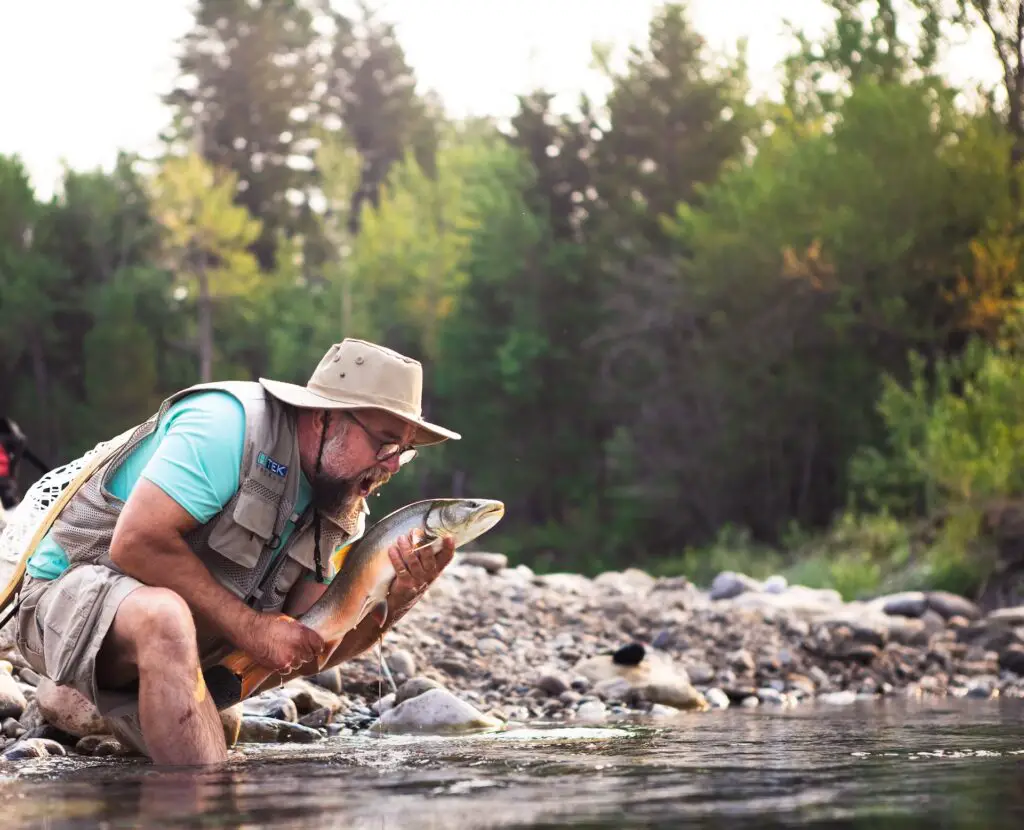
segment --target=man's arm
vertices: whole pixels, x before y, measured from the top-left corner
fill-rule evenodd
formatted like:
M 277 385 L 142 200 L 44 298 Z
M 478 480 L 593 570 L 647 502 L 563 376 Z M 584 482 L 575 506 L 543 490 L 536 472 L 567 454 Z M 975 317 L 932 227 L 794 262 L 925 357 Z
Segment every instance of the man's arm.
M 112 562 L 127 574 L 150 586 L 168 588 L 181 596 L 203 623 L 241 648 L 248 639 L 247 632 L 254 626 L 258 614 L 217 582 L 210 572 L 194 554 L 184 540 L 184 534 L 197 527 L 198 523 L 188 512 L 156 485 L 144 478 L 140 478 L 125 504 L 114 531 L 110 552 Z

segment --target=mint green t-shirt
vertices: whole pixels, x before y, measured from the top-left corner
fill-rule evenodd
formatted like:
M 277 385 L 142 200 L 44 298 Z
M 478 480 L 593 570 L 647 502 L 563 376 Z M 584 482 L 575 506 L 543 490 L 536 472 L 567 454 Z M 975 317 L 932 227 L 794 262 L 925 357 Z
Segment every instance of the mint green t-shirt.
M 239 486 L 245 429 L 244 407 L 234 396 L 222 391 L 203 391 L 188 396 L 169 407 L 154 433 L 140 442 L 111 478 L 107 489 L 117 497 L 125 501 L 141 476 L 158 486 L 187 511 L 200 525 L 210 521 L 230 500 Z M 27 563 L 27 571 L 33 578 L 54 579 L 70 567 L 66 551 L 47 534 L 41 541 Z M 294 514 L 301 514 L 311 499 L 311 486 L 300 469 L 299 489 Z M 294 528 L 294 522 L 288 521 L 276 550 L 280 550 Z M 315 573 L 308 576 L 315 581 Z

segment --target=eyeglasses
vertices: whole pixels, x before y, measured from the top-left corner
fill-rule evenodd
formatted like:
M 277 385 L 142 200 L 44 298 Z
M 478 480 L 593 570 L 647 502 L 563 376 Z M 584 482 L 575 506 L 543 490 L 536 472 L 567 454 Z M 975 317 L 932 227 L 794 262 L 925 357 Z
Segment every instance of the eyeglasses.
M 359 419 L 350 412 L 344 413 L 365 431 L 370 438 L 377 442 L 378 446 L 375 458 L 379 461 L 384 461 L 398 455 L 400 467 L 415 459 L 418 451 L 410 445 L 405 446 L 401 444 L 381 437 L 368 427 Z

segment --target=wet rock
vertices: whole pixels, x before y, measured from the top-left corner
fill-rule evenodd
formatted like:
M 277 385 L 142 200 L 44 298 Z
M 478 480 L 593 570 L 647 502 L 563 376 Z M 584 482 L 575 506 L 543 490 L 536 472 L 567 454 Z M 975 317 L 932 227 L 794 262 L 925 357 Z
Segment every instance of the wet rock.
M 648 713 L 652 718 L 661 719 L 670 718 L 679 714 L 680 710 L 672 707 L 660 704 L 653 704 Z
M 393 674 L 401 676 L 405 678 L 412 678 L 416 673 L 416 663 L 411 653 L 405 650 L 395 650 L 386 660 L 388 667 Z
M 827 705 L 849 705 L 856 702 L 857 694 L 851 690 L 844 690 L 846 691 L 832 692 L 821 695 L 816 699 L 820 702 Z
M 322 735 L 316 730 L 300 724 L 264 717 L 245 715 L 242 720 L 238 741 L 240 743 L 262 743 L 285 742 L 308 743 L 316 742 L 322 739 Z
M 395 697 L 395 705 L 398 705 L 431 689 L 443 688 L 435 681 L 425 677 L 414 677 L 407 681 L 398 688 Z
M 608 716 L 608 711 L 604 703 L 600 701 L 589 701 L 581 703 L 576 712 L 576 720 L 591 722 L 604 722 Z
M 747 699 L 752 697 L 756 699 L 756 689 L 752 686 L 729 686 L 722 690 L 731 702 L 738 704 Z
M 782 706 L 785 702 L 783 695 L 776 689 L 769 687 L 763 687 L 757 690 L 757 696 L 761 704 L 777 705 Z
M 326 727 L 330 721 L 332 714 L 328 708 L 324 707 L 316 710 L 300 718 L 299 722 L 301 725 L 316 729 Z
M 459 557 L 458 563 L 470 566 L 483 568 L 487 572 L 491 574 L 498 574 L 508 566 L 508 558 L 505 554 L 485 552 L 463 552 Z
M 1013 644 L 1009 646 L 999 655 L 998 662 L 1000 668 L 1006 671 L 1011 672 L 1021 677 L 1024 677 L 1024 646 L 1017 644 Z
M 739 705 L 744 708 L 757 708 L 760 704 L 759 698 L 755 695 L 749 696 L 741 700 Z
M 712 601 L 732 599 L 746 592 L 758 592 L 762 590 L 761 583 L 746 575 L 729 571 L 718 573 L 711 585 L 709 593 Z
M 296 704 L 289 698 L 280 694 L 276 691 L 268 691 L 242 702 L 243 712 L 243 717 L 254 717 L 269 718 L 286 722 L 297 722 L 299 717 Z
M 76 744 L 74 748 L 76 753 L 91 757 L 129 757 L 136 754 L 134 750 L 121 744 L 113 735 L 97 734 L 82 737 Z
M 675 682 L 662 682 L 650 683 L 636 689 L 640 699 L 653 703 L 666 705 L 685 710 L 695 709 L 702 710 L 708 708 L 705 698 L 693 686 L 686 682 L 679 681 Z
M 716 688 L 711 688 L 704 693 L 704 697 L 711 708 L 716 709 L 724 709 L 728 708 L 730 704 L 730 700 L 728 696 L 722 689 Z
M 341 695 L 343 691 L 343 685 L 341 672 L 339 667 L 335 667 L 323 671 L 309 677 L 309 681 L 338 695 Z
M 27 731 L 15 718 L 8 718 L 3 721 L 2 728 L 2 734 L 7 738 L 18 738 L 24 735 Z
M 376 732 L 446 732 L 500 727 L 504 724 L 495 717 L 482 713 L 473 706 L 445 689 L 429 689 L 421 694 L 407 700 L 384 713 L 369 730 Z
M 108 732 L 106 722 L 92 703 L 83 695 L 70 687 L 57 685 L 47 678 L 41 678 L 37 690 L 36 703 L 40 714 L 46 722 L 77 738 Z
M 280 689 L 280 693 L 292 700 L 299 716 L 308 714 L 320 708 L 328 708 L 333 714 L 341 710 L 345 705 L 341 699 L 336 695 L 322 687 L 300 678 L 288 682 Z
M 40 738 L 20 739 L 1 753 L 0 758 L 11 761 L 45 757 L 50 756 L 63 756 L 67 754 L 63 745 L 51 740 Z
M 980 619 L 982 615 L 977 605 L 966 598 L 944 591 L 931 591 L 926 594 L 929 609 L 933 610 L 947 620 L 956 616 L 960 616 L 970 620 Z
M 223 730 L 227 747 L 230 748 L 234 747 L 238 740 L 242 721 L 244 714 L 244 709 L 243 704 L 239 703 L 220 711 L 219 714 Z
M 396 705 L 396 693 L 391 693 L 374 702 L 370 706 L 370 711 L 379 716 Z
M 5 671 L 0 671 L 0 719 L 12 718 L 19 719 L 28 705 L 28 701 L 11 674 Z

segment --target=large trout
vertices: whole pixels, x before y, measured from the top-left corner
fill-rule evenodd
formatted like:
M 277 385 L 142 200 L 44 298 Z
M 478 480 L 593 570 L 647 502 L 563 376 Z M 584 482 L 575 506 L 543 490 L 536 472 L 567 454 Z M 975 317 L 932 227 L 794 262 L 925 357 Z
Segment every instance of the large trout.
M 322 669 L 346 635 L 370 615 L 381 626 L 386 620 L 388 592 L 396 574 L 387 551 L 400 539 L 418 528 L 423 533 L 419 550 L 431 545 L 439 552 L 442 537 L 452 536 L 457 548 L 477 538 L 493 527 L 504 515 L 504 505 L 500 501 L 477 499 L 435 499 L 417 502 L 397 510 L 373 525 L 361 538 L 331 556 L 337 572 L 325 593 L 297 620 L 318 633 L 326 644 L 326 649 L 318 659 L 318 668 Z M 245 651 L 237 650 L 203 673 L 207 687 L 219 709 L 245 699 L 275 671 L 257 664 Z

